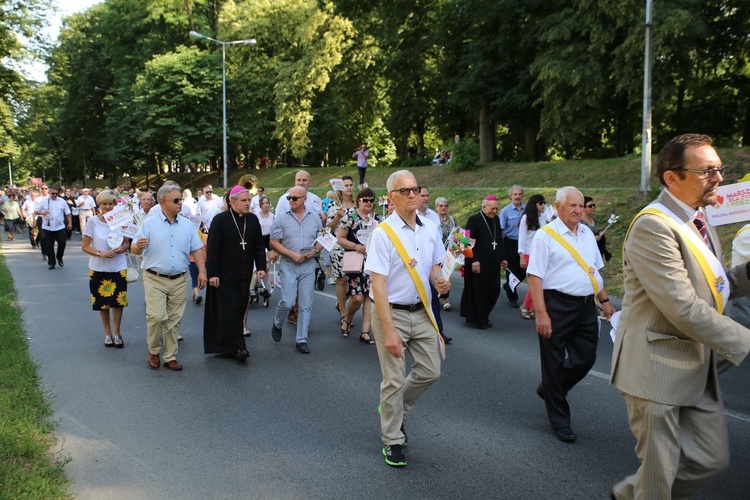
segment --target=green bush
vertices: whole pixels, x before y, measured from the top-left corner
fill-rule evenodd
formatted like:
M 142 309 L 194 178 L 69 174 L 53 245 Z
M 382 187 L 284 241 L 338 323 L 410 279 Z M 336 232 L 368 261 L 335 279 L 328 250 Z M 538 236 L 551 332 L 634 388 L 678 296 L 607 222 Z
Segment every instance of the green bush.
M 464 171 L 477 169 L 479 157 L 480 157 L 478 144 L 473 139 L 469 138 L 467 139 L 463 139 L 458 143 L 453 145 L 453 151 L 451 157 L 451 164 L 456 171 Z

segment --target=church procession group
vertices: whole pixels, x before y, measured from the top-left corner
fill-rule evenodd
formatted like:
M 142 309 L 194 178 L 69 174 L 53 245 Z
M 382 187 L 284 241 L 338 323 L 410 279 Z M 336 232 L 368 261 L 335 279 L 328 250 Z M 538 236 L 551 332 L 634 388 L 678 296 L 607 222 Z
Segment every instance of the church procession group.
M 729 465 L 728 433 L 718 375 L 721 369 L 741 363 L 750 351 L 750 330 L 724 313 L 727 304 L 750 294 L 750 261 L 726 269 L 717 233 L 706 221 L 704 207 L 715 202 L 724 167 L 708 135 L 684 134 L 669 140 L 659 152 L 656 171 L 663 192 L 631 221 L 623 246 L 624 296 L 620 313 L 610 303 L 601 272 L 609 257 L 604 232 L 593 221 L 594 201 L 572 186 L 561 187 L 550 204 L 539 194 L 525 200 L 522 186 L 511 187 L 507 206 L 491 193 L 481 200 L 481 207 L 460 229 L 441 196 L 430 210 L 430 192 L 407 170 L 394 171 L 387 180 L 383 218 L 378 214 L 376 193 L 362 182 L 356 194 L 352 178 L 344 175 L 323 200 L 310 191 L 310 173 L 298 171 L 293 186 L 279 199 L 274 212 L 261 187 L 255 197 L 245 185 L 228 189 L 223 201 L 206 185 L 199 199 L 169 180 L 155 193 L 127 194 L 104 190 L 92 197 L 86 189 L 70 203 L 57 187 L 42 185 L 42 193 L 17 194 L 25 209 L 32 247 L 39 246 L 50 270 L 64 265 L 65 242 L 74 229 L 71 209 L 74 204 L 81 218 L 82 250 L 89 255 L 89 284 L 92 306 L 101 316 L 105 347 L 123 348 L 125 342 L 119 328 L 127 302 L 128 268 L 137 268 L 146 297 L 147 363 L 151 369 L 183 370 L 177 358 L 180 322 L 190 296 L 196 306 L 204 302 L 204 352 L 245 362 L 250 355 L 246 345 L 248 305 L 257 294 L 257 283 L 276 283 L 281 292 L 269 330 L 273 341 L 281 342 L 286 322 L 295 323 L 294 346 L 299 354 L 311 354 L 308 338 L 316 280 L 322 277 L 335 286 L 342 338 L 350 335 L 356 313 L 362 309 L 359 341 L 376 349 L 382 373 L 379 407 L 383 460 L 393 468 L 407 465 L 405 416 L 440 374 L 450 338 L 444 332 L 440 313 L 450 309 L 451 275 L 457 260 L 450 241 L 460 232 L 471 240 L 471 248 L 460 256 L 464 285 L 459 308 L 469 328 L 492 329 L 489 316 L 504 290 L 508 304 L 537 326 L 542 377 L 536 392 L 544 402 L 554 437 L 568 443 L 576 442 L 567 395 L 594 365 L 601 320 L 612 320 L 614 347 L 610 381 L 623 395 L 640 468 L 611 488 L 611 498 L 691 498 Z M 110 220 L 123 198 L 134 205 L 135 221 L 129 238 L 111 230 Z M 528 293 L 520 298 L 517 283 L 528 281 Z M 8 224 L 7 196 L 2 207 Z

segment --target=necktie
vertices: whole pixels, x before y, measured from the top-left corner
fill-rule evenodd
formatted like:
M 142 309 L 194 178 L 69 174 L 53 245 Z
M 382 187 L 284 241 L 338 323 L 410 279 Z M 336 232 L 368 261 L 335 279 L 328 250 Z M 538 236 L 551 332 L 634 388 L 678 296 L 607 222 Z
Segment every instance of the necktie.
M 712 248 L 709 240 L 707 226 L 705 221 L 705 217 L 702 211 L 699 210 L 693 222 L 700 233 L 703 239 L 706 244 L 710 249 Z

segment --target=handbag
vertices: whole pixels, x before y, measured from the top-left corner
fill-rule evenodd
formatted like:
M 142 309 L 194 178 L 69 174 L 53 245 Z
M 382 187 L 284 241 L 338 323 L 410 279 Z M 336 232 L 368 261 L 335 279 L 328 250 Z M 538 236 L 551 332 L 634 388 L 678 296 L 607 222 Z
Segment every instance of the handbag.
M 128 266 L 126 270 L 126 280 L 128 283 L 132 283 L 138 280 L 140 276 L 140 273 L 138 269 L 137 262 L 137 258 L 128 252 L 127 256 Z M 135 264 L 131 259 L 136 259 Z
M 342 270 L 344 274 L 361 274 L 363 271 L 365 255 L 359 252 L 355 251 L 345 251 L 342 262 Z

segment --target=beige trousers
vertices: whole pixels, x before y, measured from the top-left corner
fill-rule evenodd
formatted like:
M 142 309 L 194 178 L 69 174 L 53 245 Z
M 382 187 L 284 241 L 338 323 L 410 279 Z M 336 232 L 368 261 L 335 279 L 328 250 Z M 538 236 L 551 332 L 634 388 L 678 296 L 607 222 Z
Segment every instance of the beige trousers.
M 727 427 L 721 398 L 716 398 L 712 390 L 707 387 L 700 401 L 692 407 L 666 405 L 639 398 L 623 393 L 626 403 L 631 430 L 637 440 L 635 451 L 641 465 L 635 474 L 627 477 L 613 488 L 612 493 L 618 500 L 623 499 L 687 499 L 695 497 L 714 477 L 729 466 L 729 451 Z
M 179 332 L 179 325 L 185 309 L 187 298 L 188 274 L 173 280 L 157 276 L 147 272 L 142 273 L 146 304 L 147 338 L 149 353 L 157 355 L 164 346 L 163 361 L 167 362 L 175 359 L 178 349 L 177 337 Z
M 403 345 L 413 359 L 412 370 L 406 375 L 406 357 L 397 358 L 388 353 L 384 346 L 384 336 L 381 319 L 378 315 L 374 304 L 372 304 L 372 329 L 377 348 L 383 378 L 380 388 L 380 410 L 382 442 L 386 445 L 403 444 L 404 436 L 400 429 L 405 416 L 431 384 L 440 377 L 441 367 L 441 359 L 438 343 L 438 334 L 433 326 L 425 309 L 413 312 L 391 309 L 394 325 L 402 340 Z

